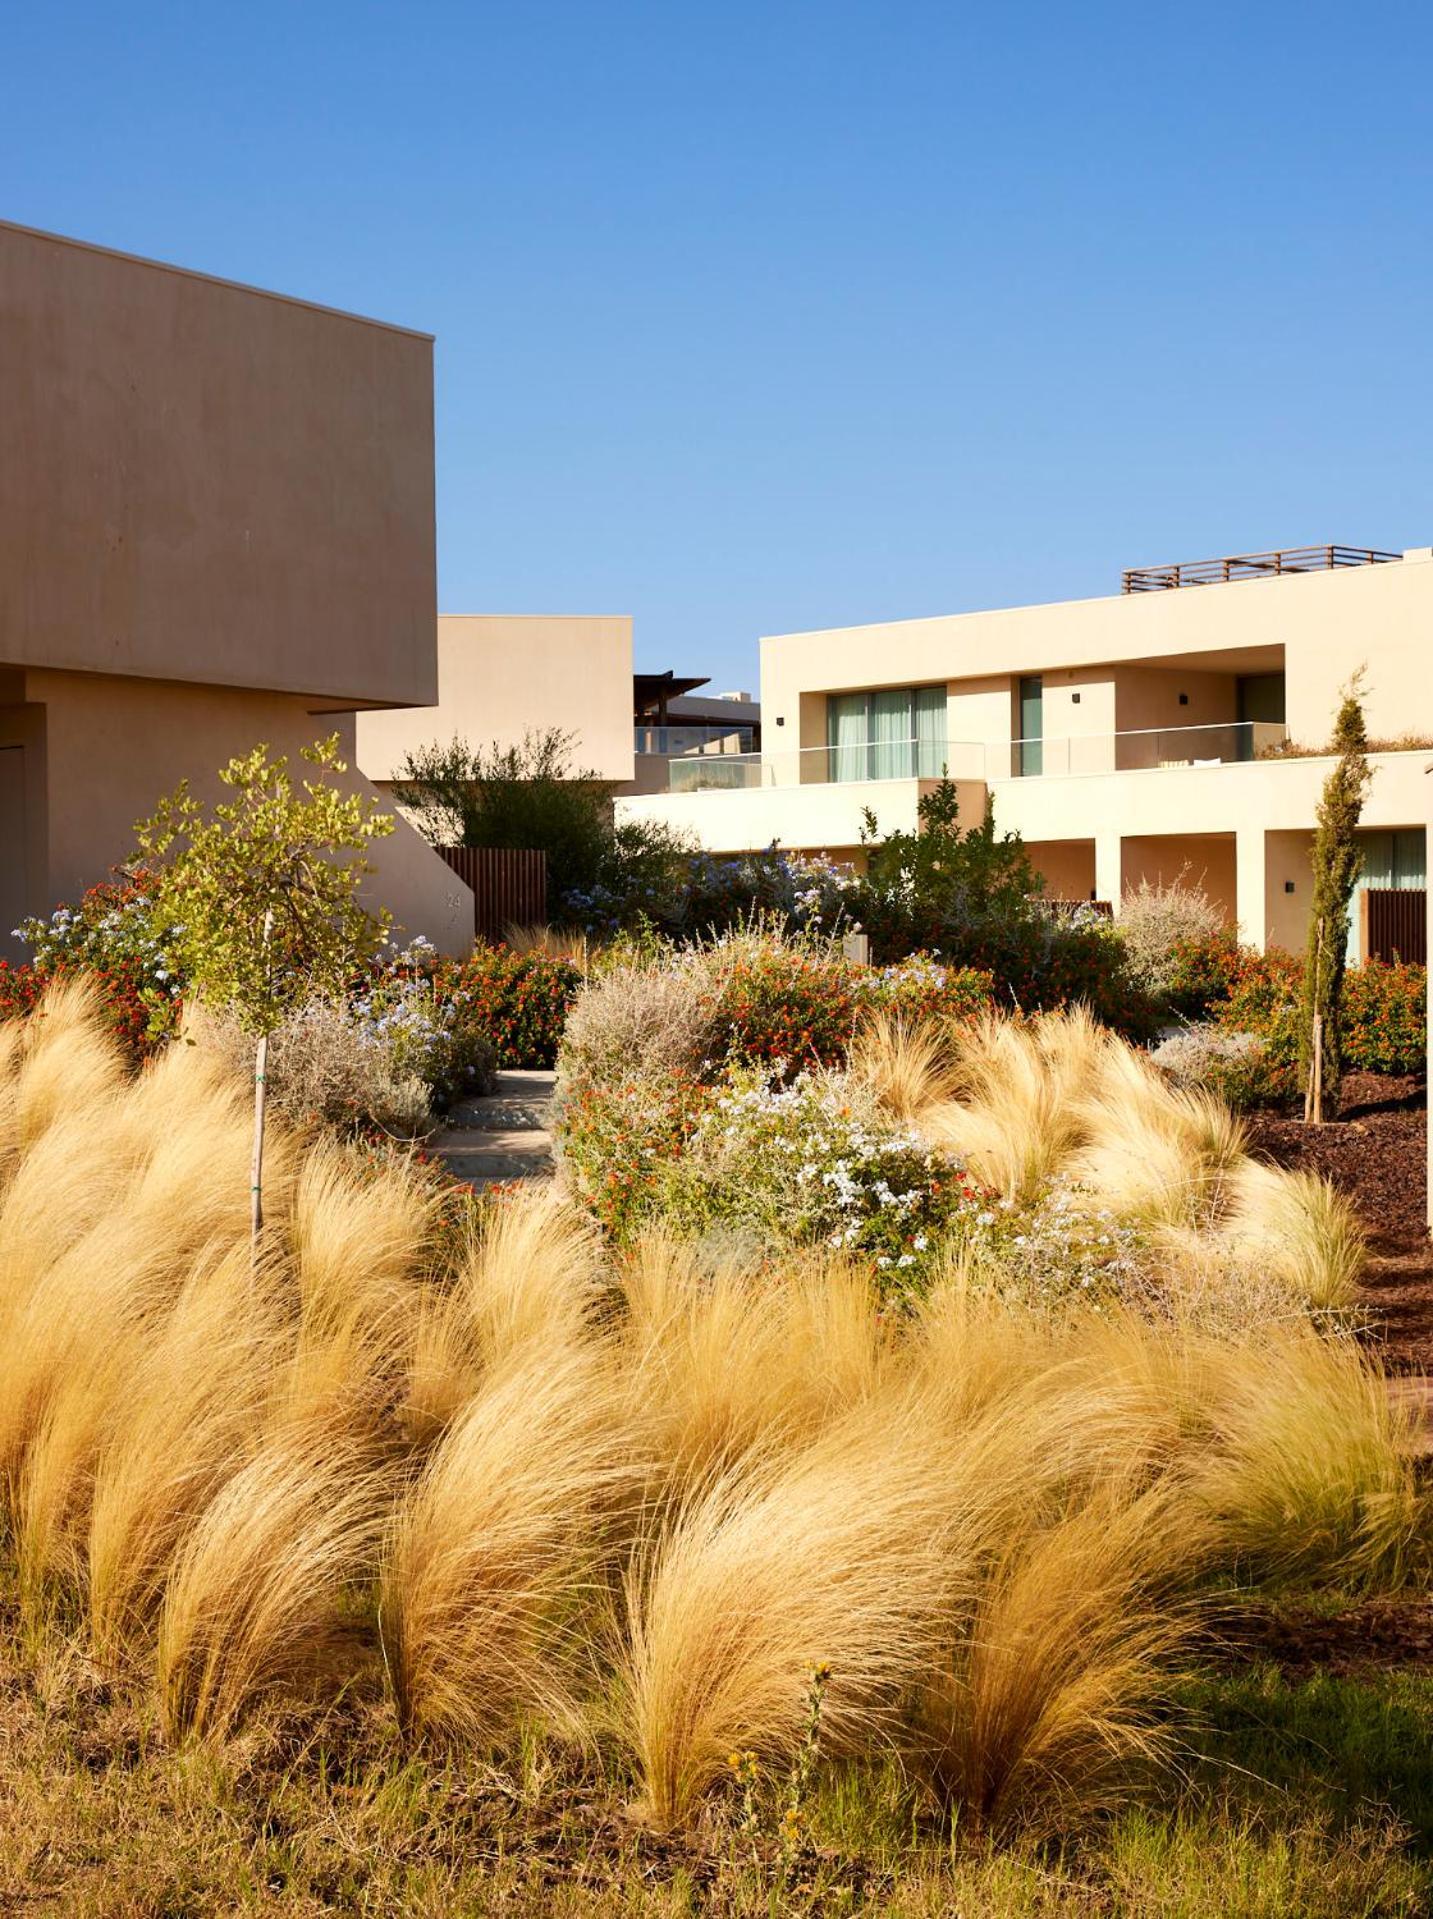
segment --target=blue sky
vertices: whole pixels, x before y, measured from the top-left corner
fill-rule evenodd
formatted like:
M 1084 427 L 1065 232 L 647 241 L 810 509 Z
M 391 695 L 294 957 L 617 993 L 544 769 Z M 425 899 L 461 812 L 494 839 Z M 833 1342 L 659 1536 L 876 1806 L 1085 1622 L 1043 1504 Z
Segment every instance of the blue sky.
M 1116 590 L 1121 566 L 1328 539 L 1400 547 L 1432 540 L 1433 7 L 861 4 L 475 4 L 21 5 L 0 5 L 0 215 L 420 327 L 436 333 L 440 603 L 446 611 L 631 611 L 640 665 L 709 672 L 722 685 L 754 683 L 757 634 Z

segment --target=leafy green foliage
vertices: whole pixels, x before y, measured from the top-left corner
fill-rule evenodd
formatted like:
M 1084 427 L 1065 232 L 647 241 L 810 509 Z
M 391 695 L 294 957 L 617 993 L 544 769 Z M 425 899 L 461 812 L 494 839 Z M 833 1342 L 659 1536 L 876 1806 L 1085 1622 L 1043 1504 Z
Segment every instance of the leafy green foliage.
M 876 822 L 868 813 L 863 836 L 869 864 L 846 900 L 850 916 L 869 934 L 875 960 L 897 960 L 925 950 L 954 965 L 990 973 L 997 1001 L 1029 1010 L 1083 1001 L 1104 1022 L 1135 1037 L 1147 1035 L 1155 1024 L 1152 1005 L 1130 972 L 1124 948 L 1108 923 L 1094 915 L 1058 916 L 1042 903 L 1043 877 L 1033 868 L 1018 834 L 997 832 L 990 800 L 980 823 L 966 832 L 960 830 L 957 788 L 945 779 L 919 802 L 920 830 L 876 837 Z
M 355 890 L 370 867 L 365 855 L 373 841 L 392 830 L 392 820 L 361 794 L 344 794 L 330 782 L 303 780 L 296 788 L 285 755 L 272 760 L 262 744 L 221 769 L 219 777 L 235 796 L 206 811 L 183 784 L 135 829 L 141 854 L 155 872 L 155 906 L 172 931 L 173 947 L 184 973 L 211 1006 L 231 1013 L 254 1035 L 274 1031 L 288 1010 L 312 996 L 339 996 L 376 951 L 386 931 L 387 914 L 373 916 L 359 905 Z M 322 772 L 343 775 L 336 735 L 303 751 L 303 758 Z
M 1310 1116 L 1322 1118 L 1324 1104 L 1336 1108 L 1343 1064 L 1342 1025 L 1344 976 L 1350 924 L 1349 909 L 1363 860 L 1356 833 L 1372 774 L 1367 760 L 1368 742 L 1357 678 L 1343 696 L 1335 727 L 1334 748 L 1340 758 L 1327 779 L 1317 810 L 1317 825 L 1312 858 L 1314 886 L 1300 1009 L 1299 1069 L 1307 1090 Z M 1317 1083 L 1321 1094 L 1315 1099 L 1315 1031 L 1320 1034 Z
M 1032 920 L 1044 882 L 1030 862 L 1019 835 L 995 831 L 993 801 L 988 798 L 981 824 L 961 832 L 956 784 L 946 778 L 918 801 L 919 830 L 897 831 L 880 839 L 874 815 L 867 809 L 861 839 L 867 850 L 867 872 L 855 891 L 853 906 L 879 957 L 897 957 L 921 949 L 944 948 L 943 940 L 954 930 L 981 926 L 992 921 L 1009 923 Z
M 558 902 L 569 890 L 594 883 L 614 849 L 610 787 L 591 770 L 573 766 L 574 735 L 557 728 L 528 731 L 517 745 L 472 746 L 457 736 L 446 746 L 437 742 L 408 754 L 393 792 L 401 805 L 410 811 L 422 832 L 435 844 L 543 851 L 547 857 L 549 898 Z

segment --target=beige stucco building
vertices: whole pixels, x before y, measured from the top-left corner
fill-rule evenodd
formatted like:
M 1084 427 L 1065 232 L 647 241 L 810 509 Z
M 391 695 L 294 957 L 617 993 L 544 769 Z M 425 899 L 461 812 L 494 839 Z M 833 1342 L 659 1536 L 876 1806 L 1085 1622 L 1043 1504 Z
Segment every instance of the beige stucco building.
M 386 789 L 398 776 L 409 752 L 458 738 L 472 748 L 514 747 L 530 732 L 555 729 L 571 736 L 573 764 L 616 784 L 632 780 L 634 760 L 632 619 L 626 616 L 523 615 L 446 615 L 439 617 L 436 702 L 411 709 L 366 712 L 358 720 L 358 758 L 365 775 Z
M 358 711 L 428 704 L 436 697 L 432 343 L 429 336 L 0 223 L 0 955 L 21 956 L 8 934 L 20 917 L 74 898 L 132 850 L 131 825 L 182 778 L 212 797 L 219 765 L 261 741 L 288 753 L 335 729 L 351 763 Z M 404 822 L 376 848 L 371 892 L 405 928 L 458 951 L 472 935 L 472 895 Z
M 772 637 L 760 642 L 765 751 L 713 764 L 674 764 L 669 792 L 619 801 L 625 815 L 667 820 L 718 852 L 780 844 L 859 863 L 862 814 L 869 808 L 883 831 L 916 825 L 918 800 L 945 770 L 957 783 L 963 817 L 977 818 L 990 797 L 998 827 L 1020 832 L 1054 897 L 1118 902 L 1144 878 L 1170 880 L 1188 865 L 1251 943 L 1298 945 L 1309 905 L 1309 855 L 1317 801 L 1331 762 L 1315 750 L 1328 741 L 1341 687 L 1363 665 L 1370 736 L 1403 748 L 1378 752 L 1366 816 L 1366 884 L 1386 888 L 1425 886 L 1426 754 L 1412 743 L 1433 741 L 1433 548 L 1396 554 L 1323 546 L 1126 575 L 1124 592 L 1105 598 Z

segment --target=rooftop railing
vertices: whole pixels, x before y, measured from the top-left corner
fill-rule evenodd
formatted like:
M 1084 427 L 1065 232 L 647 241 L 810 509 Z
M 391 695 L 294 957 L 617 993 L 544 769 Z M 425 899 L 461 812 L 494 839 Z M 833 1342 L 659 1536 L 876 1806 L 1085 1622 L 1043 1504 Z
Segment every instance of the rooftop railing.
M 821 747 L 748 753 L 696 754 L 669 761 L 669 791 L 685 793 L 813 784 L 828 785 L 949 777 L 958 780 L 988 781 L 1020 777 L 1065 777 L 1167 768 L 1197 768 L 1246 762 L 1277 753 L 1288 738 L 1283 723 L 1236 721 L 1193 726 L 1129 730 L 1111 734 L 988 742 L 917 739 L 889 741 L 865 740 Z
M 1331 544 L 1293 549 L 1281 549 L 1171 565 L 1126 569 L 1122 575 L 1122 592 L 1127 594 L 1207 584 L 1388 563 L 1402 559 L 1402 553 Z

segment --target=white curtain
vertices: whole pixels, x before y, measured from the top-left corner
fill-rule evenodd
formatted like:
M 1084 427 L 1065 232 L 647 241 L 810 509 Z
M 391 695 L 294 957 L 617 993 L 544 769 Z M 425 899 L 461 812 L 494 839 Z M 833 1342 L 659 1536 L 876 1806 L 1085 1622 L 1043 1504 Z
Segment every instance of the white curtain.
M 912 696 L 908 689 L 880 690 L 872 694 L 872 731 L 871 776 L 876 779 L 911 777 L 914 762 Z
M 833 781 L 859 780 L 867 777 L 869 725 L 867 694 L 830 695 L 827 702 L 828 718 L 828 778 Z
M 914 731 L 916 742 L 916 774 L 923 778 L 939 778 L 947 769 L 949 755 L 946 687 L 934 686 L 915 689 Z

